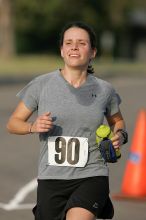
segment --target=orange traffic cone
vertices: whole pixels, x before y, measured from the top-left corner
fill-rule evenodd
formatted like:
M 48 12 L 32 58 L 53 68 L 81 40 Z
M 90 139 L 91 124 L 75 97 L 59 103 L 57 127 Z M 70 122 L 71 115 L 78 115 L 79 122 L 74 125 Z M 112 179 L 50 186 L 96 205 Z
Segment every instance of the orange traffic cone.
M 118 199 L 129 199 L 142 200 L 146 200 L 146 112 L 143 110 L 141 110 L 138 116 L 136 124 L 136 127 L 134 131 L 134 134 L 132 142 L 132 146 L 131 146 L 129 158 L 127 163 L 123 181 L 120 194 L 114 195 L 113 194 L 113 198 Z

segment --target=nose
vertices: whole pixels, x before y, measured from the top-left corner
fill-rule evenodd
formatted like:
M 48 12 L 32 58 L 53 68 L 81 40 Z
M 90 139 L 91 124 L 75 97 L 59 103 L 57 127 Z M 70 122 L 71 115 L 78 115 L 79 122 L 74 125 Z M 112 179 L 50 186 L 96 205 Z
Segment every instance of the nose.
M 72 50 L 78 50 L 78 43 L 76 42 L 75 41 L 72 45 Z

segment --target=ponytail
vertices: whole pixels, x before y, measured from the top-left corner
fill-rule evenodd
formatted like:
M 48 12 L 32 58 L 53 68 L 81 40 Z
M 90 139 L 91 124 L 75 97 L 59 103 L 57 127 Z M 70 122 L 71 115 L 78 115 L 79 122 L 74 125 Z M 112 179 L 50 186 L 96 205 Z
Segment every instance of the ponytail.
M 91 59 L 88 65 L 87 72 L 87 74 L 94 74 L 94 69 L 91 63 Z

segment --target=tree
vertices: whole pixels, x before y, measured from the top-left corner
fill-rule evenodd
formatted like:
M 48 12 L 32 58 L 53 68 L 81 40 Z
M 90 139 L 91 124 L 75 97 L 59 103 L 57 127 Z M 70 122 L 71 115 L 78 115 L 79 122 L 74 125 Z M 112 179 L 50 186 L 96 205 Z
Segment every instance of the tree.
M 13 55 L 14 53 L 14 34 L 13 30 L 12 15 L 11 1 L 9 0 L 0 0 L 0 56 L 3 57 L 9 57 Z
M 16 34 L 17 46 L 18 52 L 46 52 L 54 50 L 57 50 L 59 42 L 59 34 L 62 28 L 67 22 L 77 20 L 81 20 L 93 26 L 93 27 L 98 34 L 108 24 L 108 20 L 107 4 L 105 4 L 106 0 L 74 0 L 36 0 L 13 0 L 15 11 L 15 22 Z

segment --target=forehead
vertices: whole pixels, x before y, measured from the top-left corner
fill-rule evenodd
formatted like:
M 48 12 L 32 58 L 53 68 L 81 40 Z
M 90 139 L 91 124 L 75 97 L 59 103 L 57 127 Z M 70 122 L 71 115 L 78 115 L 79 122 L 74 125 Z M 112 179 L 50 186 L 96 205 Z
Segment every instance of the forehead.
M 83 40 L 90 41 L 88 32 L 85 30 L 81 28 L 76 27 L 73 27 L 69 28 L 69 29 L 65 31 L 64 36 L 64 40 L 73 39 L 78 39 Z

